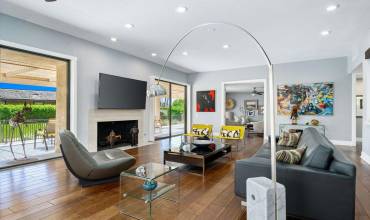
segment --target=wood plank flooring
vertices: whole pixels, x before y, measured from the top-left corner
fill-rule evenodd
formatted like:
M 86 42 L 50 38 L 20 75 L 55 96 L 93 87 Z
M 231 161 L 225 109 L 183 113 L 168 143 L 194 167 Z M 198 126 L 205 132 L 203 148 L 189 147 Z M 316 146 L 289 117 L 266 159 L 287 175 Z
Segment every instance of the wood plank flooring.
M 117 206 L 119 199 L 119 186 L 118 182 L 111 183 L 85 188 L 80 187 L 76 178 L 69 173 L 62 158 L 25 166 L 0 171 L 0 219 L 100 219 L 131 219 L 120 214 Z M 233 159 L 221 158 L 210 165 L 206 172 L 206 178 L 183 171 L 181 175 L 181 209 L 176 219 L 228 219 L 245 219 L 245 209 L 240 206 L 241 199 L 234 195 L 234 160 L 251 156 L 257 151 L 262 142 L 261 138 L 256 137 L 248 139 L 241 152 L 233 152 Z M 361 160 L 358 152 L 348 147 L 340 147 L 356 163 L 358 170 L 357 177 L 356 220 L 370 220 L 370 166 Z M 137 158 L 137 165 L 147 162 L 162 162 L 163 155 L 162 151 L 170 145 L 169 139 L 148 146 L 126 151 Z M 155 219 L 167 219 L 162 216 Z

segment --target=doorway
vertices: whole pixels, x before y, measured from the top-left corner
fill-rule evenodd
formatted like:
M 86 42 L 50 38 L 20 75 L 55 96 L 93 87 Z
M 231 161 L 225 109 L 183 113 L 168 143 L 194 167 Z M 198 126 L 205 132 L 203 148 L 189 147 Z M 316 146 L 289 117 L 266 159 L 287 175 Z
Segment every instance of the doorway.
M 155 97 L 154 108 L 154 135 L 155 139 L 159 139 L 182 135 L 185 133 L 187 125 L 187 86 L 167 81 L 161 80 L 159 82 L 166 90 L 166 95 L 157 97 Z
M 0 167 L 4 167 L 18 165 L 42 160 L 60 156 L 60 151 L 59 146 L 60 142 L 57 135 L 60 129 L 69 129 L 69 100 L 70 82 L 69 77 L 70 61 L 63 59 L 40 54 L 4 46 L 0 46 Z
M 266 120 L 267 116 L 265 107 L 267 102 L 266 91 L 266 79 L 258 79 L 254 80 L 248 80 L 228 82 L 222 82 L 222 92 L 221 113 L 221 123 L 227 125 L 234 125 L 245 126 L 246 130 L 246 137 L 254 135 L 262 137 L 267 141 L 267 134 L 266 130 L 267 124 Z
M 364 87 L 363 74 L 361 70 L 357 73 L 354 73 L 354 80 L 355 80 L 354 84 L 355 88 L 354 87 L 355 93 L 355 101 L 356 105 L 355 109 L 356 121 L 356 130 L 355 134 L 356 136 L 356 146 L 360 146 L 362 141 L 362 130 L 363 118 L 364 100 L 363 102 L 364 96 Z

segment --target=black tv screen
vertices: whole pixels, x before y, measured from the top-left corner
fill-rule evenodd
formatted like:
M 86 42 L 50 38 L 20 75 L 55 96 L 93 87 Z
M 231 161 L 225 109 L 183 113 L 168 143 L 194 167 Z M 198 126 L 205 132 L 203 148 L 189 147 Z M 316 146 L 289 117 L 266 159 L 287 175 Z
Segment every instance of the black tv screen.
M 146 99 L 147 83 L 148 82 L 121 77 L 100 73 L 99 76 L 99 87 L 98 108 L 103 109 L 145 109 Z

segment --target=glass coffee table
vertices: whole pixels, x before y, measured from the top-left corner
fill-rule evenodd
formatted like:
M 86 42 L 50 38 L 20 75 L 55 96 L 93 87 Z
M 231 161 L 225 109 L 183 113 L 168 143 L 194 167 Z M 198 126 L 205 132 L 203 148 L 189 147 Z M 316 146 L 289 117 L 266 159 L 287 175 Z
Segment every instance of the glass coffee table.
M 231 145 L 226 143 L 222 143 L 221 141 L 204 141 L 204 142 L 197 140 L 192 140 L 187 143 L 182 143 L 177 146 L 176 145 L 172 146 L 167 150 L 164 151 L 164 165 L 168 161 L 175 162 L 202 168 L 202 176 L 204 176 L 207 164 L 219 158 L 223 157 L 228 154 L 230 154 L 229 158 L 231 159 Z
M 158 163 L 148 163 L 122 172 L 120 176 L 120 195 L 119 208 L 121 213 L 136 219 L 151 219 L 155 214 L 154 210 L 158 210 L 161 215 L 156 218 L 163 218 L 163 217 L 171 219 L 175 217 L 178 213 L 180 193 L 180 176 L 177 166 L 170 166 Z

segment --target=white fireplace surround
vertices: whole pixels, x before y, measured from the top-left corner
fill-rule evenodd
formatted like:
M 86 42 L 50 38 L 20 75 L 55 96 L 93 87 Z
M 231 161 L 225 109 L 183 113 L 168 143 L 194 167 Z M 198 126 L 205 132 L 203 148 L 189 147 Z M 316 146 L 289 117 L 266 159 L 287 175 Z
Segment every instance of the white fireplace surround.
M 90 110 L 88 118 L 89 123 L 88 128 L 88 151 L 93 152 L 97 152 L 97 126 L 98 122 L 117 121 L 137 120 L 138 122 L 139 133 L 138 140 L 138 146 L 143 145 L 143 139 L 144 127 L 143 123 L 144 115 L 145 110 L 110 110 L 100 109 Z

